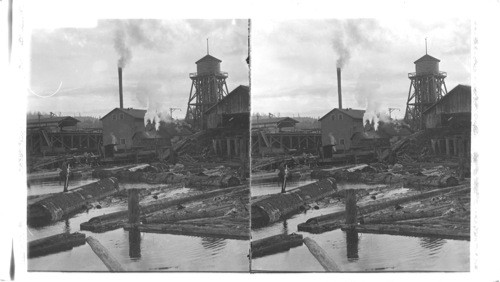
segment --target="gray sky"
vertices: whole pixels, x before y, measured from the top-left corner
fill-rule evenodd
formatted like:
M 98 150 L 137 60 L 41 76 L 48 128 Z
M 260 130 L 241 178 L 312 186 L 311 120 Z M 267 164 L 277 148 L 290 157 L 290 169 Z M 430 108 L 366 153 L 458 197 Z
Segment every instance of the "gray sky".
M 342 79 L 343 107 L 355 108 L 386 112 L 389 107 L 400 108 L 399 112 L 393 112 L 398 117 L 404 116 L 410 83 L 408 73 L 416 71 L 413 62 L 425 54 L 425 38 L 428 37 L 428 54 L 441 60 L 440 70 L 447 72 L 446 85 L 449 91 L 458 84 L 470 84 L 470 72 L 471 57 L 470 52 L 471 28 L 469 20 L 453 19 L 435 21 L 427 18 L 423 20 L 386 20 L 364 19 L 338 20 L 252 20 L 252 112 L 286 115 L 321 117 L 333 108 L 338 106 L 336 66 L 339 55 L 351 58 L 343 61 Z
M 31 41 L 31 79 L 30 86 L 33 92 L 28 94 L 28 110 L 59 113 L 71 115 L 76 114 L 102 116 L 119 105 L 117 64 L 119 57 L 115 44 L 117 35 L 121 34 L 124 43 L 130 52 L 130 57 L 123 71 L 124 107 L 148 109 L 165 112 L 171 107 L 177 107 L 183 110 L 174 112 L 174 117 L 180 118 L 185 116 L 191 85 L 189 73 L 196 72 L 196 61 L 206 55 L 206 38 L 209 38 L 210 54 L 222 60 L 221 70 L 229 73 L 227 84 L 230 91 L 241 84 L 249 85 L 248 68 L 245 60 L 248 54 L 248 20 L 99 20 L 96 27 L 88 28 L 53 28 L 33 31 Z M 60 89 L 56 94 L 48 98 L 37 97 L 52 95 L 60 85 Z

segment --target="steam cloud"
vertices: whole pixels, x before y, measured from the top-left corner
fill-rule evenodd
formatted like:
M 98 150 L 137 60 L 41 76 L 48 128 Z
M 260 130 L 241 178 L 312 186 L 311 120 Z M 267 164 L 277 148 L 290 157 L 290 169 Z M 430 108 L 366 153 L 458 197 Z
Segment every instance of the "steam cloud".
M 120 20 L 115 22 L 114 47 L 119 56 L 118 63 L 117 61 L 118 66 L 123 68 L 132 60 L 132 48 L 138 46 L 148 49 L 153 49 L 162 50 L 163 46 L 166 46 L 168 32 L 159 20 Z
M 369 19 L 353 19 L 351 20 L 336 21 L 335 27 L 336 27 L 333 37 L 332 46 L 338 57 L 336 63 L 337 67 L 342 68 L 347 65 L 351 57 L 351 53 L 360 47 L 369 45 L 375 40 L 374 30 L 378 28 L 378 24 L 375 20 Z

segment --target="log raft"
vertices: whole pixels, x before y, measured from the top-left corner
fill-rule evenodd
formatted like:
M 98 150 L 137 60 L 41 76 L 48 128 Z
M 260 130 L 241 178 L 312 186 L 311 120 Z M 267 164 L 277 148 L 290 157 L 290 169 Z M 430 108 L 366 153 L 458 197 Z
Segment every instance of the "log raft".
M 225 188 L 214 190 L 191 196 L 175 199 L 167 199 L 159 200 L 151 204 L 145 205 L 140 205 L 140 221 L 147 221 L 148 215 L 161 210 L 178 205 L 205 199 L 233 192 L 241 191 L 245 191 L 250 188 L 246 185 L 242 185 L 234 187 Z M 122 228 L 128 220 L 128 210 L 124 210 L 92 218 L 88 221 L 81 224 L 79 229 L 95 232 L 104 232 L 115 229 Z M 151 220 L 154 222 L 158 220 Z
M 360 206 L 359 205 L 358 212 L 360 214 L 367 214 L 384 209 L 389 207 L 406 203 L 425 199 L 439 195 L 449 193 L 458 193 L 470 190 L 468 184 L 463 186 L 435 189 L 430 191 L 417 194 L 396 199 L 382 201 Z M 317 234 L 340 228 L 345 223 L 341 220 L 345 219 L 345 211 L 341 211 L 333 213 L 311 218 L 305 222 L 298 225 L 298 230 Z M 424 213 L 423 217 L 427 217 L 428 215 Z
M 92 183 L 88 184 L 72 190 L 66 193 L 58 193 L 42 199 L 28 206 L 28 223 L 32 225 L 39 225 L 57 221 L 68 215 L 81 210 L 89 203 L 93 202 L 114 194 L 120 191 L 117 178 L 108 178 Z

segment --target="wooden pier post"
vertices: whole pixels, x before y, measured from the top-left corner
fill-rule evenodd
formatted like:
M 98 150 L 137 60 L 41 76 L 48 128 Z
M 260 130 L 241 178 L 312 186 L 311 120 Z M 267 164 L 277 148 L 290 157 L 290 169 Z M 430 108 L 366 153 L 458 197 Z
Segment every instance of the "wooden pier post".
M 137 227 L 134 228 L 129 230 L 129 257 L 132 259 L 140 258 L 141 256 L 141 233 Z
M 318 261 L 325 270 L 331 272 L 338 272 L 341 270 L 340 269 L 337 265 L 319 245 L 312 239 L 308 237 L 307 237 L 303 239 L 304 244 L 306 245 L 311 253 Z
M 139 189 L 129 189 L 128 192 L 128 208 L 129 224 L 136 226 L 140 224 L 140 216 L 139 195 Z
M 357 215 L 356 194 L 356 190 L 354 189 L 348 189 L 346 190 L 345 191 L 345 199 L 346 219 L 346 224 L 356 224 L 357 222 Z
M 358 251 L 359 240 L 358 233 L 355 229 L 351 230 L 346 230 L 346 240 L 347 256 L 348 260 L 356 260 L 359 258 Z
M 85 239 L 90 246 L 96 255 L 97 255 L 110 271 L 115 272 L 122 272 L 126 270 L 119 264 L 119 263 L 109 252 L 99 241 L 91 236 L 89 236 Z

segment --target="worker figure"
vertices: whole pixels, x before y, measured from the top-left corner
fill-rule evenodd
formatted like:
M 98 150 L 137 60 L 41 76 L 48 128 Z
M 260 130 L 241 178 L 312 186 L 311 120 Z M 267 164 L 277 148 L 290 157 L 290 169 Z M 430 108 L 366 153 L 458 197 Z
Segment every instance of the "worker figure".
M 70 171 L 70 163 L 65 161 L 64 161 L 61 166 L 60 179 L 59 184 L 61 180 L 64 181 L 64 187 L 63 192 L 68 192 L 69 177 Z
M 278 183 L 281 183 L 281 193 L 285 193 L 287 176 L 288 176 L 288 169 L 284 162 L 280 164 L 278 175 Z

